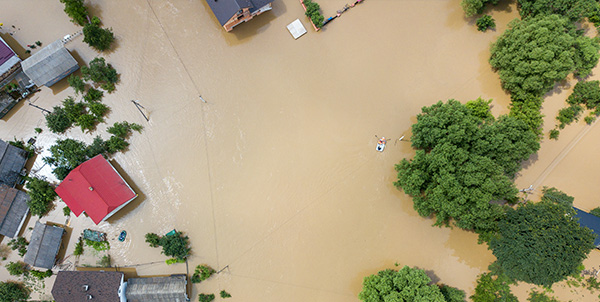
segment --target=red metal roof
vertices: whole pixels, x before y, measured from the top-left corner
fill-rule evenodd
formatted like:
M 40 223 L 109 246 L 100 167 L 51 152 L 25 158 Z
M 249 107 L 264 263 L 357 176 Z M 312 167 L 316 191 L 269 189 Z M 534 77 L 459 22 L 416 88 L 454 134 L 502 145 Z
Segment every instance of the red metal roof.
M 83 163 L 69 173 L 55 191 L 77 217 L 84 211 L 97 225 L 108 215 L 116 209 L 134 199 L 137 195 L 106 159 L 101 154 Z

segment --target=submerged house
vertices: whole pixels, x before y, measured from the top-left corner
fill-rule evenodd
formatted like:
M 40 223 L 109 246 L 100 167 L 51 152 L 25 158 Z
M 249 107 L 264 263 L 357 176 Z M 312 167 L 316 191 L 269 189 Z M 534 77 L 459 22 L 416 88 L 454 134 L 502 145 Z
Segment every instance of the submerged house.
M 0 88 L 4 87 L 7 84 L 12 81 L 15 77 L 21 70 L 21 59 L 17 55 L 4 40 L 0 36 Z
M 31 80 L 36 85 L 50 87 L 68 75 L 79 69 L 79 65 L 73 57 L 65 47 L 61 39 L 53 42 L 23 61 L 21 64 L 24 72 Z
M 578 221 L 581 227 L 586 227 L 593 231 L 596 237 L 594 241 L 595 246 L 600 249 L 600 218 L 592 214 L 583 211 L 579 209 L 574 207 L 574 209 L 576 212 L 576 217 L 580 219 Z
M 51 292 L 53 297 L 56 302 L 61 302 L 84 301 L 89 300 L 99 302 L 126 302 L 125 293 L 126 282 L 124 282 L 124 275 L 122 272 L 102 271 L 59 271 Z
M 229 32 L 236 26 L 242 23 L 250 20 L 256 16 L 272 9 L 272 4 L 273 0 L 206 0 L 218 21 L 225 30 Z
M 64 229 L 56 226 L 52 226 L 41 223 L 37 220 L 24 258 L 24 262 L 31 265 L 31 266 L 48 269 L 52 269 L 56 261 L 56 258 L 62 243 L 62 237 L 64 233 Z
M 127 280 L 126 297 L 128 302 L 144 302 L 148 301 L 159 302 L 182 302 L 189 301 L 186 291 L 187 281 L 186 275 L 172 275 L 167 277 L 132 278 Z
M 70 172 L 67 176 L 55 190 L 58 195 L 67 205 L 73 213 L 77 216 L 84 212 L 97 224 L 106 220 L 138 196 L 111 164 L 101 155 L 98 155 L 93 158 L 83 163 Z
M 29 211 L 29 208 L 27 204 L 29 197 L 25 192 L 9 187 L 4 184 L 0 184 L 0 235 L 11 238 L 17 237 L 23 225 Z
M 22 172 L 25 166 L 26 162 L 28 158 L 28 153 L 24 150 L 14 146 L 0 139 L 0 184 L 4 184 L 10 187 L 13 187 L 20 181 Z

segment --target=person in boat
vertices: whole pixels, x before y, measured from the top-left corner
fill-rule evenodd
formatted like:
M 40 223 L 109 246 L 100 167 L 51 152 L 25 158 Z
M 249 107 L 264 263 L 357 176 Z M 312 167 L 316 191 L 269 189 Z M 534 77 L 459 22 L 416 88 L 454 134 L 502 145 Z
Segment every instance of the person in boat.
M 382 137 L 381 140 L 380 138 L 378 144 L 385 144 L 387 142 L 385 138 L 386 137 Z

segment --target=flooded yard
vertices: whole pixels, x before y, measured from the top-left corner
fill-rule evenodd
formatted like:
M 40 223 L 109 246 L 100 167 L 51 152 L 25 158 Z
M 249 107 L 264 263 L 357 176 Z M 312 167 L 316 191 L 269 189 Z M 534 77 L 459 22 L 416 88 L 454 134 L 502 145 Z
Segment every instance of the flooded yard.
M 99 54 L 82 42 L 82 36 L 65 45 L 82 66 L 100 54 L 117 69 L 121 76 L 115 92 L 104 96 L 103 102 L 112 108 L 105 123 L 89 135 L 74 127 L 61 137 L 46 130 L 42 112 L 24 102 L 0 122 L 0 139 L 33 138 L 35 126 L 45 130 L 37 136 L 36 147 L 47 148 L 58 138 L 73 137 L 90 143 L 97 134 L 107 138 L 106 127 L 123 120 L 144 125 L 143 133 L 131 135 L 129 151 L 115 155 L 111 162 L 140 196 L 97 228 L 88 217 L 63 217 L 61 201 L 45 220 L 67 224 L 73 229 L 65 257 L 72 253 L 79 232 L 89 226 L 108 233 L 114 266 L 135 267 L 139 276 L 185 273 L 185 264 L 165 265 L 166 257 L 143 241 L 147 232 L 163 234 L 175 228 L 189 235 L 193 254 L 189 259 L 190 269 L 203 262 L 222 272 L 208 281 L 193 286 L 192 300 L 200 293 L 217 293 L 223 289 L 232 294 L 232 301 L 357 301 L 363 277 L 396 264 L 423 267 L 435 280 L 473 293 L 477 276 L 495 259 L 486 246 L 477 244 L 477 235 L 457 229 L 432 227 L 433 220 L 419 217 L 412 207 L 411 199 L 392 185 L 396 178 L 394 164 L 414 154 L 408 143 L 396 140 L 409 132 L 421 108 L 452 97 L 463 102 L 480 97 L 493 100 L 494 115 L 508 113 L 509 96 L 500 88 L 500 81 L 487 62 L 490 44 L 518 14 L 513 4 L 492 12 L 498 26 L 495 32 L 479 33 L 471 20 L 465 19 L 459 1 L 367 0 L 315 34 L 298 0 L 274 1 L 272 10 L 229 32 L 223 31 L 204 0 L 129 0 L 86 3 L 105 26 L 112 27 L 117 39 L 113 52 Z M 600 128 L 579 123 L 564 130 L 559 141 L 544 141 L 538 154 L 516 178 L 519 188 L 535 184 L 538 196 L 542 186 L 554 186 L 576 197 L 575 204 L 586 211 L 595 207 L 599 189 L 594 179 L 600 164 L 594 160 Z M 59 1 L 1 0 L 2 37 L 23 47 L 39 39 L 46 45 L 80 29 L 67 18 Z M 49 110 L 74 92 L 63 80 L 51 88 L 44 88 L 30 99 L 36 105 Z M 553 128 L 556 113 L 573 87 L 546 98 L 544 108 L 546 129 Z M 298 17 L 309 32 L 295 41 L 285 27 Z M 346 0 L 321 1 L 326 18 L 345 5 Z M 375 152 L 376 135 L 392 138 L 384 153 Z M 38 174 L 50 176 L 48 167 L 43 165 L 39 154 L 32 169 Z M 147 122 L 130 100 L 138 100 L 151 120 Z M 598 251 L 593 251 L 585 266 L 598 266 Z M 115 240 L 122 229 L 128 232 L 125 242 Z M 0 268 L 1 279 L 9 278 L 5 268 Z M 24 58 L 24 49 L 15 49 Z

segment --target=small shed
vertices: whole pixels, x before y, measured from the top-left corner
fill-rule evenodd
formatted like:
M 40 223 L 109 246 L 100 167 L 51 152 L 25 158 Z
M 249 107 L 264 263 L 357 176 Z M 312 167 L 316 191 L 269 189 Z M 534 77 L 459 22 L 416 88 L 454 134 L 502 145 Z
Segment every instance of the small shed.
M 43 224 L 38 221 L 37 220 L 24 258 L 24 262 L 35 267 L 50 269 L 54 266 L 58 252 L 62 242 L 62 237 L 64 233 L 64 229 L 59 227 Z
M 56 302 L 61 302 L 84 301 L 89 300 L 99 302 L 114 302 L 125 301 L 124 290 L 124 275 L 122 272 L 102 271 L 60 271 L 58 273 L 51 292 L 53 297 Z
M 16 147 L 0 139 L 0 184 L 5 184 L 10 187 L 14 187 L 21 178 L 21 172 L 23 169 L 28 158 L 27 151 Z
M 97 224 L 107 219 L 138 196 L 111 164 L 101 155 L 98 155 L 93 158 L 83 163 L 71 171 L 67 176 L 55 190 L 58 195 L 67 205 L 73 213 L 77 216 L 84 212 Z
M 187 280 L 186 275 L 173 275 L 166 277 L 133 278 L 127 280 L 126 293 L 127 302 L 144 302 L 148 301 L 159 302 L 182 302 L 189 301 L 186 292 Z
M 9 187 L 4 184 L 0 184 L 0 234 L 7 237 L 12 238 L 16 237 L 20 231 L 23 225 L 29 211 L 29 208 L 27 204 L 29 197 L 25 192 Z
M 576 213 L 576 217 L 580 219 L 578 221 L 581 227 L 586 227 L 593 231 L 596 237 L 594 243 L 595 247 L 600 249 L 600 218 L 592 214 L 583 211 L 579 209 L 574 207 Z
M 23 72 L 38 86 L 45 86 L 49 87 L 80 68 L 79 67 L 78 63 L 64 46 L 64 43 L 60 40 L 58 40 L 45 47 L 22 62 Z

